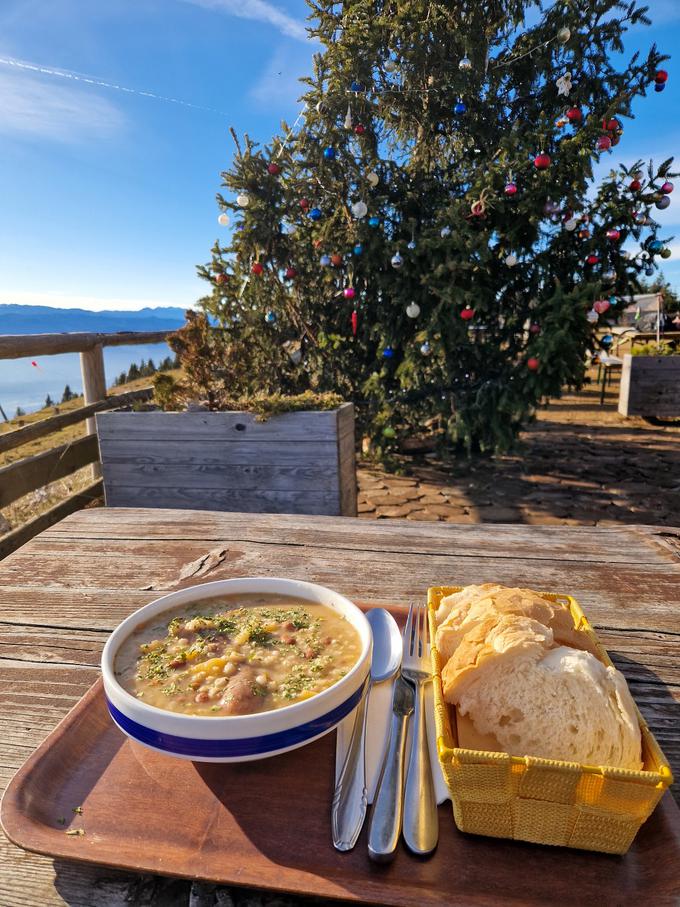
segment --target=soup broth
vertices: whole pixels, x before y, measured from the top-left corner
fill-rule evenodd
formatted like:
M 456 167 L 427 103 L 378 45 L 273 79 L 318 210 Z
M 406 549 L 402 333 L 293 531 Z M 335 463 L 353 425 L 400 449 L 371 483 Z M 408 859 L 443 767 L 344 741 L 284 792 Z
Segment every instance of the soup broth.
M 165 612 L 137 629 L 121 646 L 114 663 L 117 680 L 127 691 L 149 705 L 179 713 L 214 717 L 248 714 L 281 708 L 311 697 L 334 684 L 354 666 L 361 652 L 361 641 L 355 628 L 343 616 L 326 606 L 284 596 L 241 595 L 209 599 L 183 608 Z

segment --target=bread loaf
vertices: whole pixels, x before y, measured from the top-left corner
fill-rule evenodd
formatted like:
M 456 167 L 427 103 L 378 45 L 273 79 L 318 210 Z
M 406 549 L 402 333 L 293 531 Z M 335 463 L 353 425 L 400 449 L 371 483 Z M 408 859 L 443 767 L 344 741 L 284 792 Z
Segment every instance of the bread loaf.
M 615 668 L 602 664 L 591 651 L 560 643 L 566 638 L 579 642 L 588 636 L 574 629 L 570 613 L 528 590 L 508 590 L 495 586 L 462 595 L 449 606 L 437 634 L 437 641 L 454 648 L 441 673 L 445 700 L 455 704 L 459 715 L 467 716 L 480 739 L 497 740 L 501 749 L 513 755 L 525 755 L 591 764 L 640 769 L 642 763 L 640 730 L 632 698 L 622 675 Z M 564 613 L 568 616 L 571 626 L 565 624 Z

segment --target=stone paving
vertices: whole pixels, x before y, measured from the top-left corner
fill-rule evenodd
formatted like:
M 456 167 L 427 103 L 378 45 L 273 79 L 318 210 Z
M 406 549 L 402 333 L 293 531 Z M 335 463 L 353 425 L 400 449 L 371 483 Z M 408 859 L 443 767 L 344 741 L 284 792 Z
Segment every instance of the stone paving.
M 391 474 L 364 461 L 358 469 L 360 518 L 396 518 L 463 523 L 516 522 L 531 524 L 609 524 L 622 522 L 680 526 L 680 424 L 654 424 L 641 418 L 622 418 L 616 411 L 618 386 L 608 389 L 606 405 L 599 406 L 599 389 L 591 384 L 579 393 L 566 395 L 538 412 L 536 421 L 523 433 L 518 450 L 509 455 L 471 460 L 461 457 L 446 463 L 430 454 L 402 458 L 400 474 Z

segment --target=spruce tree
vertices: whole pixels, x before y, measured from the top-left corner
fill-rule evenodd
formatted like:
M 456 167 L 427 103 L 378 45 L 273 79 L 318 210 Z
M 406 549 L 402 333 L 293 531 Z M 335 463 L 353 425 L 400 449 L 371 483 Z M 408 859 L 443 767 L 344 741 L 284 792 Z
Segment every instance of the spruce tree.
M 70 387 L 67 383 L 62 394 L 61 402 L 64 403 L 68 402 L 76 396 L 70 388 Z
M 48 392 L 45 400 L 44 407 L 45 408 L 46 408 L 54 406 L 54 402 Z
M 229 393 L 335 391 L 357 404 L 359 417 L 380 450 L 428 424 L 440 424 L 449 439 L 470 449 L 505 450 L 541 400 L 583 380 L 585 356 L 594 324 L 635 287 L 636 274 L 653 272 L 656 258 L 669 254 L 651 214 L 669 203 L 671 163 L 614 169 L 593 193 L 593 166 L 625 138 L 622 127 L 636 97 L 664 89 L 667 74 L 659 68 L 665 58 L 653 46 L 645 58 L 623 59 L 623 35 L 632 26 L 648 23 L 644 9 L 610 0 L 559 0 L 547 8 L 524 0 L 431 2 L 427 0 L 311 0 L 310 35 L 322 45 L 302 98 L 303 114 L 265 146 L 233 134 L 237 149 L 218 196 L 222 223 L 236 219 L 231 240 L 214 244 L 211 261 L 198 271 L 213 287 L 201 306 L 227 331 L 214 374 L 229 374 Z M 641 247 L 632 255 L 621 248 L 631 239 Z M 643 103 L 659 104 L 654 94 Z

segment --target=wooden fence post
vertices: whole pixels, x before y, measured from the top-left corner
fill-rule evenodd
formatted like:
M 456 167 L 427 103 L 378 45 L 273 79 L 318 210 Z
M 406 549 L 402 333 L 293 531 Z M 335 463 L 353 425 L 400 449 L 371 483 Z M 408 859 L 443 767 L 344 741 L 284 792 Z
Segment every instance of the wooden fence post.
M 97 344 L 92 349 L 80 352 L 81 371 L 83 383 L 84 401 L 85 405 L 103 400 L 106 396 L 106 384 L 102 344 Z M 96 433 L 96 422 L 94 416 L 86 419 L 86 434 Z M 91 466 L 93 481 L 102 476 L 101 465 L 98 461 Z

